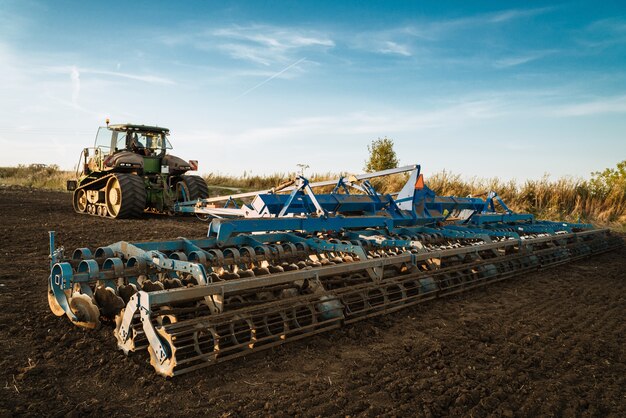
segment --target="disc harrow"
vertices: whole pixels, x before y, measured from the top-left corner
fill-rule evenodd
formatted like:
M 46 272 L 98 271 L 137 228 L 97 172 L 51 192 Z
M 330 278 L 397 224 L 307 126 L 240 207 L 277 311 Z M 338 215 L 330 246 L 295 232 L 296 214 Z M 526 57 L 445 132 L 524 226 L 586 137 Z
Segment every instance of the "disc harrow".
M 264 217 L 213 220 L 207 238 L 192 240 L 181 238 L 169 241 L 136 243 L 120 242 L 94 250 L 79 248 L 66 258 L 63 248 L 55 248 L 54 233 L 50 233 L 51 259 L 48 298 L 53 314 L 68 316 L 76 325 L 96 329 L 102 321 L 114 324 L 118 347 L 127 354 L 146 352 L 158 375 L 175 376 L 343 326 L 373 316 L 389 313 L 424 301 L 458 293 L 541 269 L 559 265 L 614 249 L 623 243 L 606 229 L 595 229 L 591 225 L 536 221 L 531 215 L 495 210 L 496 193 L 485 199 L 435 196 L 422 182 L 416 165 L 399 196 L 373 194 L 313 194 L 302 179 L 289 198 L 259 195 L 254 198 L 283 204 L 267 210 Z

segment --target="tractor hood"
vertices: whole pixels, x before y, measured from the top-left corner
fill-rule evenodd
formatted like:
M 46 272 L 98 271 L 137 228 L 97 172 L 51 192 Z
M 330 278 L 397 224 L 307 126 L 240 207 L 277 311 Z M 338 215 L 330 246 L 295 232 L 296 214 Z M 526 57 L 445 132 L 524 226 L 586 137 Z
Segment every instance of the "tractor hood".
M 162 157 L 160 164 L 159 164 L 158 157 L 146 157 L 131 151 L 122 151 L 108 157 L 105 161 L 105 169 L 128 169 L 132 170 L 145 169 L 149 172 L 159 172 L 159 165 L 168 166 L 170 174 L 180 175 L 184 173 L 192 168 L 189 162 L 172 155 L 166 155 Z M 148 162 L 156 164 L 155 168 L 151 168 L 153 164 L 148 164 L 145 160 L 151 160 Z
M 191 170 L 191 166 L 189 162 L 184 160 L 181 158 L 168 154 L 163 157 L 162 161 L 162 165 L 168 166 L 170 173 L 175 174 L 181 174 L 187 171 Z
M 138 169 L 142 169 L 144 165 L 144 160 L 142 156 L 130 151 L 122 151 L 117 153 L 106 158 L 105 163 L 104 161 L 105 168 L 119 168 Z

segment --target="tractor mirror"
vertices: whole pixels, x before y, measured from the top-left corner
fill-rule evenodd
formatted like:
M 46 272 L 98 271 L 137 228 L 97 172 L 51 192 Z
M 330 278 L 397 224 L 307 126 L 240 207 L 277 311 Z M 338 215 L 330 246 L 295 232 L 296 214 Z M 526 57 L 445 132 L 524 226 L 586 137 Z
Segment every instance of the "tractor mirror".
M 75 180 L 68 180 L 67 179 L 66 188 L 68 191 L 72 191 L 76 190 L 77 186 L 77 181 Z

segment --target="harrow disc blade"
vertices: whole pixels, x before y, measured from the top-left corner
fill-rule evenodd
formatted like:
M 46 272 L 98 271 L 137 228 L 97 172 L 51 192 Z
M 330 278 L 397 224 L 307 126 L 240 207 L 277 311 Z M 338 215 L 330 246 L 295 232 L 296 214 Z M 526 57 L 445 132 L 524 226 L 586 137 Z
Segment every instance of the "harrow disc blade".
M 110 318 L 114 318 L 125 306 L 124 300 L 115 294 L 115 292 L 113 289 L 102 286 L 98 286 L 94 293 L 94 298 L 98 305 L 102 310 L 103 316 Z
M 49 306 L 54 315 L 58 316 L 60 317 L 65 315 L 65 311 L 64 310 L 58 303 L 50 286 L 50 284 L 48 281 L 48 286 L 47 297 Z
M 90 297 L 84 294 L 74 293 L 70 301 L 70 307 L 78 319 L 78 321 L 74 321 L 75 325 L 89 329 L 98 329 L 100 326 L 100 319 L 99 321 L 100 313 L 98 307 L 95 305 Z

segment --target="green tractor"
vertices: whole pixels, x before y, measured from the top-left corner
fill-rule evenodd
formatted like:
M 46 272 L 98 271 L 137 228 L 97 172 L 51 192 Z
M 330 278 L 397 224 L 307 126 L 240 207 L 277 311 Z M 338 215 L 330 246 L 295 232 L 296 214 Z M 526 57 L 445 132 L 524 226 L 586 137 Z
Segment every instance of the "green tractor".
M 109 125 L 107 119 L 107 127 L 99 127 L 94 147 L 83 149 L 76 180 L 68 180 L 67 189 L 73 192 L 73 207 L 77 213 L 114 218 L 131 218 L 140 216 L 145 211 L 160 213 L 172 213 L 176 202 L 189 201 L 208 197 L 208 187 L 203 178 L 195 175 L 184 175 L 188 171 L 197 169 L 197 161 L 187 161 L 167 153 L 172 147 L 168 140 L 169 129 L 161 127 L 129 124 Z

